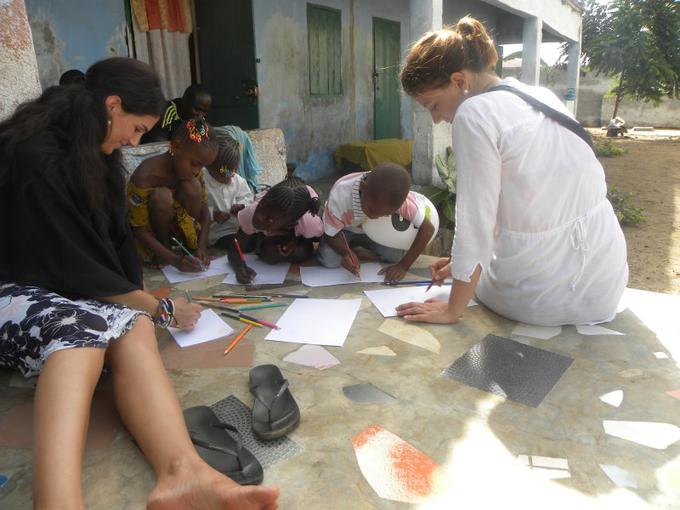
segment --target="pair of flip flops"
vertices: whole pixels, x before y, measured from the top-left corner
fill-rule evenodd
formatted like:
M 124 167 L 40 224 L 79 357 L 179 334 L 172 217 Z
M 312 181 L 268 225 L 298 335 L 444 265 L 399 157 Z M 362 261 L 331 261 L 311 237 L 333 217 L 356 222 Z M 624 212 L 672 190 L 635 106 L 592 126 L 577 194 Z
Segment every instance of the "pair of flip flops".
M 236 428 L 221 421 L 209 407 L 199 406 L 185 410 L 184 415 L 190 437 L 202 459 L 215 469 L 223 473 L 241 485 L 256 485 L 263 481 L 263 468 L 252 453 L 243 447 L 240 434 Z M 254 434 L 260 439 L 271 440 L 285 436 L 298 426 L 300 419 L 299 408 L 290 391 L 288 382 L 275 365 L 262 365 L 251 369 L 249 388 L 255 399 L 252 411 L 252 426 Z

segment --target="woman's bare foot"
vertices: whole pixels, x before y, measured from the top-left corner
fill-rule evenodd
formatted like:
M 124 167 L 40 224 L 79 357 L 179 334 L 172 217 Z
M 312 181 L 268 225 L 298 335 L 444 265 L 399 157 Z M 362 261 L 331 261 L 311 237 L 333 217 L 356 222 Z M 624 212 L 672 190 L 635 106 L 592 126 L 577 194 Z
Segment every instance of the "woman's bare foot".
M 156 486 L 150 494 L 147 504 L 147 510 L 273 510 L 277 509 L 278 488 L 274 487 L 241 486 L 222 474 L 214 470 L 205 464 L 200 464 L 192 469 L 182 468 L 175 473 L 160 477 Z

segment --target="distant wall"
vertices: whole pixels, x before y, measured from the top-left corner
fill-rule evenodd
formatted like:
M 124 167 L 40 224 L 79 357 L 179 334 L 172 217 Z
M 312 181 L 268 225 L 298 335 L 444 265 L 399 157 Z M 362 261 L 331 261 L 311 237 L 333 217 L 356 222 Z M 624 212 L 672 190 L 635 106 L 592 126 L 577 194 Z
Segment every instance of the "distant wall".
M 651 102 L 634 101 L 624 97 L 619 106 L 617 116 L 624 119 L 628 127 L 639 126 L 651 126 L 659 128 L 680 128 L 680 100 L 674 99 L 664 98 L 657 107 Z M 602 112 L 601 116 L 603 125 L 611 118 L 614 107 L 615 98 L 611 97 L 604 97 L 602 104 Z
M 312 97 L 309 92 L 309 77 L 306 9 L 308 2 L 301 0 L 253 0 L 253 13 L 255 32 L 258 83 L 260 94 L 259 98 L 260 128 L 278 127 L 283 130 L 288 150 L 288 159 L 298 161 L 297 175 L 312 181 L 331 174 L 334 169 L 332 154 L 340 144 L 373 138 L 373 51 L 373 16 L 400 22 L 402 55 L 411 41 L 409 31 L 410 21 L 408 0 L 316 0 L 311 3 L 341 10 L 342 44 L 342 94 L 335 97 Z M 401 97 L 401 128 L 404 139 L 411 137 L 411 107 L 409 98 Z
M 26 0 L 26 8 L 33 36 L 41 84 L 43 88 L 57 84 L 59 78 L 64 71 L 74 68 L 84 71 L 92 64 L 101 59 L 113 56 L 128 56 L 128 49 L 126 39 L 126 20 L 123 0 Z
M 38 78 L 38 73 L 31 33 L 23 0 L 0 0 L 0 121 L 12 113 L 18 104 L 38 96 L 41 90 Z

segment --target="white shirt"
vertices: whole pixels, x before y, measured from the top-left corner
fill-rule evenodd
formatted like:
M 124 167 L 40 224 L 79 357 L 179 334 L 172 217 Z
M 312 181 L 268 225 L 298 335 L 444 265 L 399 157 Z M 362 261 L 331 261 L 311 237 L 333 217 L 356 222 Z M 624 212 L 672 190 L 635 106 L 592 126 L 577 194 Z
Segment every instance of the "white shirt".
M 604 322 L 612 319 L 628 278 L 625 238 L 606 195 L 605 173 L 593 152 L 577 135 L 550 119 L 510 92 L 497 91 L 470 97 L 460 106 L 453 121 L 453 146 L 456 158 L 457 182 L 456 227 L 452 250 L 452 273 L 454 278 L 468 282 L 477 264 L 483 269 L 476 293 L 480 301 L 499 314 L 519 321 L 542 325 L 580 324 Z M 510 77 L 503 82 L 535 97 L 556 110 L 571 115 L 556 96 L 546 89 L 527 86 Z
M 229 184 L 222 183 L 214 179 L 210 174 L 207 169 L 203 169 L 205 186 L 210 214 L 210 229 L 208 238 L 211 245 L 224 236 L 233 234 L 237 231 L 239 227 L 236 215 L 231 215 L 228 221 L 221 224 L 213 221 L 213 214 L 215 209 L 229 213 L 232 205 L 237 204 L 249 205 L 253 200 L 253 194 L 246 180 L 238 174 L 234 174 Z

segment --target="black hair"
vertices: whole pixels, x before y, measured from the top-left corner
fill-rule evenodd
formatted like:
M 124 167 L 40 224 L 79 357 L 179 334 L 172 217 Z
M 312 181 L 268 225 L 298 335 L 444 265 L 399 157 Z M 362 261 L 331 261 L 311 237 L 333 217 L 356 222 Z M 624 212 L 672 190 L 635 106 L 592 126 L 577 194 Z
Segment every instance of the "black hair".
M 213 165 L 219 168 L 225 167 L 230 170 L 234 170 L 238 167 L 240 160 L 240 143 L 233 138 L 225 134 L 221 134 L 217 133 L 216 137 L 218 149 L 218 153 Z
M 177 142 L 183 145 L 202 145 L 217 151 L 219 150 L 218 141 L 216 134 L 212 126 L 202 117 L 198 117 L 181 122 L 172 137 L 172 142 Z
M 193 84 L 186 88 L 182 97 L 182 102 L 188 107 L 194 105 L 197 100 L 201 96 L 205 96 L 209 98 L 212 98 L 211 94 L 208 89 L 204 85 L 200 84 Z
M 81 71 L 77 69 L 72 69 L 65 72 L 60 76 L 59 81 L 59 86 L 68 85 L 76 85 L 81 84 L 85 82 L 85 74 Z
M 305 182 L 301 179 L 291 174 L 289 174 L 285 179 L 272 187 L 267 192 L 260 201 L 258 206 L 270 209 L 274 209 L 283 214 L 290 224 L 297 221 L 306 213 L 310 212 L 314 215 L 318 215 L 320 206 L 318 198 L 311 196 Z
M 17 145 L 43 132 L 51 132 L 60 144 L 60 169 L 67 184 L 78 199 L 79 206 L 84 207 L 100 225 L 108 218 L 116 202 L 123 200 L 125 182 L 118 149 L 108 156 L 102 153 L 100 147 L 107 134 L 106 98 L 114 95 L 120 97 L 123 111 L 138 115 L 159 115 L 165 103 L 158 76 L 150 66 L 140 61 L 122 57 L 104 59 L 94 64 L 87 70 L 84 83 L 80 86 L 56 86 L 47 88 L 37 99 L 25 103 L 18 107 L 13 115 L 0 123 L 0 186 L 4 183 L 11 171 L 20 165 L 21 161 L 15 161 L 14 155 Z
M 409 175 L 405 168 L 400 165 L 393 163 L 382 163 L 374 168 L 367 176 L 367 189 L 370 194 L 385 205 L 392 207 L 396 210 L 402 205 L 410 189 L 411 184 L 411 180 Z

